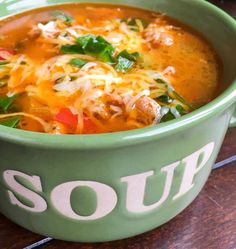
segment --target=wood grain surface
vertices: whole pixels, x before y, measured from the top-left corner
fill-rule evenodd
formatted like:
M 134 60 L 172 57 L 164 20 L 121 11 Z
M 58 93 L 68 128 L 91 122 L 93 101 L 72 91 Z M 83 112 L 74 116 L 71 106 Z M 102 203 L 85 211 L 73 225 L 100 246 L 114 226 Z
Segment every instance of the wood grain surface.
M 236 161 L 222 168 L 213 171 L 206 185 L 200 194 L 192 204 L 170 222 L 156 229 L 141 235 L 129 239 L 112 242 L 95 244 L 73 243 L 53 240 L 40 246 L 40 248 L 49 249 L 129 249 L 236 249 Z M 28 249 L 35 248 L 32 244 L 45 238 L 32 233 L 16 225 L 1 215 L 0 216 L 0 249 L 20 249 L 28 247 Z M 236 128 L 231 128 L 228 132 L 217 160 L 223 160 L 236 154 Z M 228 0 L 223 1 L 217 0 L 211 0 L 216 4 L 223 8 L 236 17 L 236 1 Z

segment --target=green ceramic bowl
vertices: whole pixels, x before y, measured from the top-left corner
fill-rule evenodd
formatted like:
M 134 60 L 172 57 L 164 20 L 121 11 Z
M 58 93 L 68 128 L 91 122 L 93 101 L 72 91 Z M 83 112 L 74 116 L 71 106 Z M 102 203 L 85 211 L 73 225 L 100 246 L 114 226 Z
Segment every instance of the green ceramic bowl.
M 201 190 L 207 179 L 220 148 L 235 108 L 236 96 L 236 22 L 226 14 L 206 1 L 198 0 L 145 0 L 117 0 L 116 4 L 126 4 L 163 12 L 195 28 L 205 35 L 212 43 L 223 61 L 224 67 L 224 81 L 228 83 L 228 88 L 217 98 L 205 106 L 177 120 L 153 127 L 118 133 L 97 135 L 71 135 L 60 136 L 28 132 L 4 127 L 0 127 L 0 149 L 1 153 L 0 168 L 0 211 L 7 217 L 18 224 L 36 233 L 64 240 L 75 241 L 93 242 L 115 240 L 139 234 L 159 226 L 173 218 L 191 203 Z M 2 17 L 15 14 L 32 8 L 68 2 L 67 0 L 40 0 L 36 1 L 20 0 L 2 1 L 0 3 L 0 12 Z M 199 13 L 204 17 L 199 19 Z M 236 124 L 234 119 L 231 124 Z M 113 2 L 109 0 L 102 2 Z

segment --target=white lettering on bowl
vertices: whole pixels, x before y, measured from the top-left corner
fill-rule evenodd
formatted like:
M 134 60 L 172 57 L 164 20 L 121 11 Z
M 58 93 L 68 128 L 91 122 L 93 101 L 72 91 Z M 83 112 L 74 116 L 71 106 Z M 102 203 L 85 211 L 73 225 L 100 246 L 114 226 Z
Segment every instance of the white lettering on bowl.
M 148 178 L 159 173 L 152 170 L 137 174 L 121 177 L 120 182 L 127 185 L 126 198 L 126 209 L 131 213 L 142 213 L 153 210 L 159 207 L 168 199 L 175 176 L 175 170 L 183 168 L 183 174 L 178 191 L 173 198 L 173 202 L 187 193 L 195 186 L 194 179 L 195 177 L 206 164 L 211 157 L 214 147 L 214 143 L 212 142 L 202 148 L 181 160 L 161 168 L 160 173 L 165 176 L 164 186 L 158 186 L 163 188 L 162 194 L 159 200 L 150 205 L 144 205 L 145 193 Z M 56 186 L 52 189 L 50 197 L 53 205 L 59 213 L 66 217 L 76 220 L 81 220 L 86 221 L 100 219 L 106 216 L 112 212 L 116 206 L 118 199 L 116 191 L 109 185 L 99 182 L 93 181 L 80 180 L 76 181 L 69 181 Z M 47 208 L 47 201 L 39 194 L 43 192 L 41 180 L 39 176 L 33 176 L 14 170 L 7 170 L 2 174 L 8 188 L 7 193 L 11 204 L 31 212 L 43 213 Z M 71 201 L 71 195 L 73 190 L 80 187 L 87 187 L 96 193 L 96 208 L 94 212 L 87 216 L 83 216 L 76 213 L 73 209 Z M 21 178 L 33 186 L 29 189 L 27 188 L 16 179 Z M 17 196 L 21 196 L 33 204 L 31 207 L 21 202 Z

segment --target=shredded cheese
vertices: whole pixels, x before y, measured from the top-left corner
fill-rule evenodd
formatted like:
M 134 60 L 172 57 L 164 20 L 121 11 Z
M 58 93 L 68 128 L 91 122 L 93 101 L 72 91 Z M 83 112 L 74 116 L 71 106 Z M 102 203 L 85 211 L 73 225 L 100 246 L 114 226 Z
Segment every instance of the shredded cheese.
M 13 92 L 24 92 L 31 98 L 38 101 L 42 105 L 48 107 L 54 115 L 61 108 L 67 105 L 73 114 L 78 115 L 77 133 L 82 133 L 84 128 L 84 123 L 83 118 L 84 112 L 88 114 L 98 126 L 103 127 L 102 121 L 97 116 L 105 120 L 109 119 L 113 120 L 119 116 L 124 115 L 129 115 L 135 108 L 136 103 L 144 96 L 149 100 L 163 95 L 166 91 L 166 86 L 162 84 L 158 84 L 157 79 L 161 78 L 169 82 L 165 77 L 175 73 L 175 68 L 169 66 L 161 72 L 154 69 L 148 69 L 143 66 L 135 66 L 132 70 L 125 73 L 118 72 L 113 65 L 99 61 L 98 59 L 92 56 L 84 54 L 74 54 L 58 55 L 58 52 L 61 46 L 66 45 L 75 44 L 77 38 L 89 34 L 100 35 L 115 47 L 115 57 L 122 51 L 127 49 L 131 52 L 142 52 L 144 55 L 143 47 L 144 43 L 162 43 L 170 47 L 174 42 L 171 35 L 172 28 L 156 22 L 152 23 L 145 29 L 142 22 L 138 19 L 135 20 L 139 31 L 134 31 L 124 22 L 119 19 L 98 22 L 96 26 L 90 20 L 86 20 L 83 26 L 76 22 L 72 25 L 68 26 L 59 21 L 51 21 L 45 24 L 40 23 L 33 27 L 32 31 L 39 31 L 41 35 L 35 40 L 36 45 L 43 46 L 48 45 L 52 52 L 56 52 L 56 56 L 51 57 L 42 64 L 36 63 L 29 58 L 24 54 L 12 56 L 8 65 L 4 68 L 0 68 L 0 77 L 6 75 L 10 75 L 8 84 L 9 88 L 8 97 Z M 16 112 L 18 113 L 1 114 L 0 118 L 5 118 L 15 116 L 25 116 L 33 119 L 41 124 L 45 132 L 52 132 L 52 125 L 41 118 L 26 112 Z M 152 121 L 154 123 L 158 121 L 160 108 L 158 104 L 154 105 L 151 101 L 150 105 L 156 115 Z M 77 59 L 84 60 L 85 64 L 81 67 L 71 64 L 72 59 Z M 144 125 L 139 122 L 131 119 L 127 123 L 132 127 L 141 127 Z

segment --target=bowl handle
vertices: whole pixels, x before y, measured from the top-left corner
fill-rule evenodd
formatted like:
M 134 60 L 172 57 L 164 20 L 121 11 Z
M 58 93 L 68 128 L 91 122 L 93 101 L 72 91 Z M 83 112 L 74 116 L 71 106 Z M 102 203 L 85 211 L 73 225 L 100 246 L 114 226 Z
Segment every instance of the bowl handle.
M 229 127 L 236 127 L 236 108 L 235 110 L 232 117 L 230 121 Z

